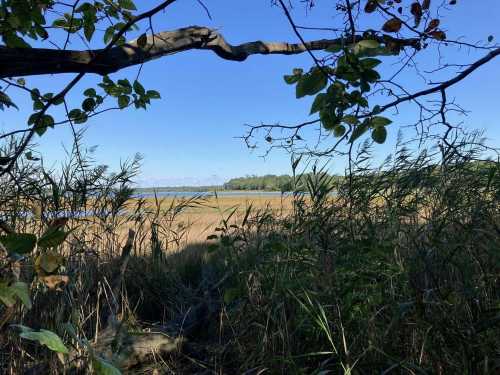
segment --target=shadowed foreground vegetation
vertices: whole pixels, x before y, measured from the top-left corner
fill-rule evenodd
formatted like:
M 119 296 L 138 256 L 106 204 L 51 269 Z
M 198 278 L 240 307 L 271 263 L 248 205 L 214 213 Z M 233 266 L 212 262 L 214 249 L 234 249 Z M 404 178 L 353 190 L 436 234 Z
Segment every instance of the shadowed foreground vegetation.
M 16 183 L 3 184 L 0 194 L 2 230 L 41 235 L 59 215 L 70 219 L 61 223 L 69 234 L 60 246 L 38 245 L 31 259 L 7 254 L 7 234 L 1 237 L 3 248 L 0 272 L 11 283 L 21 280 L 32 285 L 31 304 L 17 302 L 0 308 L 0 372 L 8 374 L 93 373 L 116 374 L 119 368 L 123 373 L 208 374 L 375 374 L 497 374 L 500 370 L 500 211 L 500 165 L 496 162 L 473 163 L 479 156 L 471 146 L 464 146 L 444 162 L 437 163 L 440 154 L 431 150 L 415 155 L 402 147 L 379 168 L 368 166 L 370 148 L 364 145 L 345 180 L 333 180 L 319 168 L 305 177 L 306 189 L 296 189 L 298 163 L 294 163 L 293 195 L 286 211 L 249 205 L 243 210 L 226 206 L 220 210 L 219 223 L 204 242 L 187 244 L 185 238 L 189 225 L 178 220 L 180 214 L 206 204 L 202 197 L 165 203 L 131 199 L 130 182 L 137 170 L 139 160 L 134 160 L 116 174 L 108 174 L 103 167 L 93 167 L 90 159 L 75 150 L 61 177 L 43 169 L 37 161 L 21 160 L 15 169 Z M 68 351 L 58 355 L 36 342 L 19 337 L 20 325 L 57 332 Z

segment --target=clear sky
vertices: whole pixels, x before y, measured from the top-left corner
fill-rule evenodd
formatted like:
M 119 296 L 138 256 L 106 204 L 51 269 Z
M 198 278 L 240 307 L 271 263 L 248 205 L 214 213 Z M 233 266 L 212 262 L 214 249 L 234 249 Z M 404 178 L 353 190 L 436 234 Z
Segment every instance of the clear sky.
M 295 123 L 310 119 L 309 115 L 310 99 L 295 100 L 294 88 L 285 84 L 281 78 L 295 67 L 309 68 L 311 61 L 307 54 L 292 56 L 252 56 L 242 63 L 225 61 L 207 51 L 191 51 L 170 56 L 146 64 L 140 79 L 146 88 L 159 90 L 163 99 L 154 102 L 147 111 L 131 109 L 106 113 L 87 122 L 86 145 L 99 145 L 96 154 L 97 162 L 115 167 L 123 160 L 139 152 L 144 156 L 141 180 L 142 185 L 203 184 L 217 183 L 226 178 L 251 174 L 290 173 L 289 155 L 276 151 L 263 160 L 264 149 L 249 151 L 241 139 L 235 138 L 245 133 L 244 123 Z M 155 20 L 155 29 L 161 30 L 193 25 L 204 25 L 217 28 L 231 44 L 255 40 L 297 41 L 279 7 L 272 7 L 269 0 L 237 1 L 206 0 L 212 16 L 211 21 L 195 0 L 180 0 Z M 471 113 L 463 120 L 471 127 L 487 129 L 487 135 L 494 146 L 500 146 L 499 107 L 500 62 L 498 58 L 450 91 L 450 97 L 454 97 Z M 448 15 L 443 26 L 451 38 L 463 35 L 472 41 L 485 40 L 490 34 L 500 39 L 498 21 L 500 2 L 496 0 L 470 1 L 459 1 L 455 9 Z M 307 14 L 298 1 L 292 14 L 299 24 L 328 27 L 335 19 L 334 1 L 319 0 L 317 7 Z M 71 132 L 66 128 L 50 130 L 39 142 L 42 152 L 50 164 L 63 157 L 63 144 L 69 145 Z M 21 102 L 21 110 L 1 112 L 0 129 L 19 128 L 29 114 L 29 108 Z M 28 82 L 55 91 L 63 87 L 70 76 L 60 76 L 28 78 Z M 409 123 L 417 115 L 411 107 L 403 107 L 397 123 L 392 124 L 390 134 L 395 135 L 398 124 Z M 115 79 L 134 76 L 138 69 L 134 67 L 112 75 Z M 422 63 L 427 67 L 437 66 L 437 55 L 424 55 Z M 416 88 L 421 87 L 421 80 L 414 74 L 404 77 L 405 81 Z M 472 60 L 485 54 L 462 50 L 462 54 Z M 306 39 L 332 36 L 327 34 L 304 33 Z M 381 154 L 390 152 L 392 141 L 378 148 Z M 90 76 L 80 87 L 79 93 L 96 79 Z M 333 169 L 343 169 L 343 161 L 333 161 Z

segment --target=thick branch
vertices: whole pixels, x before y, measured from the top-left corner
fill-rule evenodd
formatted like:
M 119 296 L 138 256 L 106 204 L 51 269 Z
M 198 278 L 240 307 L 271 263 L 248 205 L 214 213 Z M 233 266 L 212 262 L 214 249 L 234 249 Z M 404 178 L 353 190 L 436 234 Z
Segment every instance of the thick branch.
M 229 44 L 217 31 L 205 27 L 194 26 L 171 31 L 162 32 L 148 36 L 146 44 L 140 47 L 136 39 L 123 45 L 107 49 L 79 51 L 44 49 L 27 49 L 0 47 L 0 78 L 34 75 L 69 73 L 95 73 L 103 75 L 117 71 L 126 67 L 136 65 L 167 55 L 189 50 L 210 50 L 223 59 L 235 61 L 244 61 L 248 56 L 258 54 L 264 55 L 271 54 L 278 54 L 287 55 L 298 54 L 311 50 L 323 50 L 331 46 L 346 43 L 342 38 L 334 39 L 325 39 L 296 44 L 281 42 L 269 42 L 257 41 L 234 45 Z M 403 47 L 408 46 L 419 49 L 421 44 L 418 39 L 397 39 L 384 35 L 375 38 L 381 43 L 394 43 Z M 363 39 L 361 34 L 353 37 L 356 42 Z

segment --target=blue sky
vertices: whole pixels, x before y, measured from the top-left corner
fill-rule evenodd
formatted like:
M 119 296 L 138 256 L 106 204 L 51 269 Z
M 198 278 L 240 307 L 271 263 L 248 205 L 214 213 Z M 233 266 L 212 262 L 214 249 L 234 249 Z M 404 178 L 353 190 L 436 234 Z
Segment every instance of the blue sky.
M 140 79 L 146 88 L 159 90 L 163 99 L 154 102 L 147 111 L 131 109 L 106 113 L 86 123 L 86 145 L 99 145 L 95 155 L 97 162 L 114 166 L 138 152 L 144 156 L 140 181 L 144 185 L 204 184 L 221 182 L 227 178 L 249 174 L 290 173 L 289 155 L 276 151 L 263 160 L 264 149 L 250 151 L 239 137 L 245 133 L 244 124 L 271 123 L 295 123 L 310 119 L 309 115 L 310 99 L 295 100 L 294 88 L 283 83 L 282 76 L 296 67 L 308 68 L 312 63 L 306 54 L 294 56 L 252 56 L 243 63 L 225 61 L 207 51 L 191 51 L 156 60 L 145 65 Z M 155 30 L 163 30 L 192 25 L 204 25 L 217 28 L 232 43 L 259 40 L 296 42 L 296 38 L 279 7 L 272 7 L 269 0 L 239 1 L 206 0 L 212 16 L 211 21 L 196 1 L 186 0 L 174 5 L 156 19 Z M 476 128 L 484 128 L 493 145 L 500 146 L 498 86 L 500 82 L 500 59 L 496 59 L 448 93 L 471 112 L 464 120 L 467 125 Z M 477 2 L 461 1 L 447 17 L 444 26 L 450 38 L 464 35 L 470 41 L 485 40 L 489 34 L 500 38 L 497 16 L 500 12 L 500 1 L 484 0 L 479 8 Z M 70 145 L 71 133 L 67 127 L 48 131 L 39 141 L 41 151 L 47 163 L 55 165 L 64 155 L 63 145 Z M 328 26 L 335 22 L 333 1 L 320 0 L 317 7 L 307 14 L 299 2 L 292 13 L 298 24 L 319 26 Z M 21 111 L 4 111 L 0 120 L 0 129 L 18 128 L 26 119 L 29 109 L 20 98 Z M 63 76 L 27 78 L 28 83 L 50 92 L 62 88 L 71 76 Z M 398 125 L 408 123 L 417 116 L 413 108 L 404 106 L 389 132 L 395 136 Z M 435 54 L 424 55 L 420 63 L 428 67 L 436 66 L 438 62 Z M 422 87 L 421 82 L 415 74 L 408 74 L 403 80 L 412 87 Z M 137 68 L 133 67 L 112 76 L 116 78 L 136 76 Z M 377 149 L 380 155 L 390 152 L 393 142 L 389 142 Z M 344 165 L 344 160 L 332 160 L 333 171 L 341 171 Z M 461 54 L 471 61 L 483 55 L 463 50 Z M 79 92 L 96 81 L 96 77 L 89 77 L 80 87 Z M 327 34 L 304 33 L 306 39 L 332 36 Z M 453 52 L 450 57 L 459 56 Z

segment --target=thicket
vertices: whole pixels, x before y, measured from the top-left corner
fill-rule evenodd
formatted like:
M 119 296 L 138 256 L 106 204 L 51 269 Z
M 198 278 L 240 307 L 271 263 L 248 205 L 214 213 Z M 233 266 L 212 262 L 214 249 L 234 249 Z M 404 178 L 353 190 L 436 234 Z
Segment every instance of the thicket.
M 30 284 L 30 295 L 2 295 L 0 330 L 0 360 L 2 373 L 122 373 L 192 373 L 403 374 L 496 374 L 500 369 L 500 268 L 500 164 L 495 160 L 475 162 L 482 157 L 478 139 L 468 138 L 443 160 L 439 147 L 415 153 L 402 145 L 382 166 L 372 167 L 371 146 L 366 142 L 356 154 L 346 179 L 334 180 L 321 167 L 302 177 L 298 159 L 294 164 L 292 210 L 277 216 L 276 211 L 247 209 L 241 220 L 234 221 L 235 209 L 221 212 L 221 222 L 205 244 L 184 244 L 185 229 L 176 219 L 182 211 L 204 204 L 202 196 L 168 205 L 131 199 L 130 183 L 140 160 L 133 160 L 115 175 L 92 163 L 91 157 L 76 146 L 61 174 L 45 170 L 39 161 L 21 159 L 14 171 L 18 179 L 6 181 L 0 194 L 2 227 L 38 237 L 37 245 L 30 254 L 17 254 L 9 247 L 8 234 L 2 236 L 1 274 L 6 286 Z M 67 236 L 51 246 L 41 240 L 61 215 L 69 219 L 60 224 Z M 61 342 L 40 339 L 45 331 L 56 333 Z

